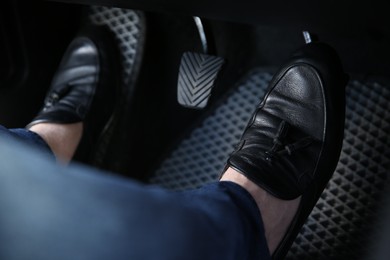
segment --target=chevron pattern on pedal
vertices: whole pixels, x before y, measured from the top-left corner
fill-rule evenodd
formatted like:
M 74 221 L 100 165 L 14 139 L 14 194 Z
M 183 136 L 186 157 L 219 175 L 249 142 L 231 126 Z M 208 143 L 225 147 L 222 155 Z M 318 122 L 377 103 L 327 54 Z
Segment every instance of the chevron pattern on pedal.
M 178 87 L 177 98 L 180 105 L 191 108 L 196 108 L 200 109 L 206 107 L 213 87 L 215 85 L 215 81 L 224 63 L 224 59 L 219 57 L 191 52 L 185 52 L 182 57 L 179 72 Z

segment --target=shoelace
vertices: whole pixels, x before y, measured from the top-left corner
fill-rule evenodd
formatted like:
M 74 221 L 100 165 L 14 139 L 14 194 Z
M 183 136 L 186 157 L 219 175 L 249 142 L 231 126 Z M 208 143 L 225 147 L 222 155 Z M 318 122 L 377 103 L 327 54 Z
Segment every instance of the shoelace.
M 291 144 L 284 144 L 283 141 L 286 137 L 288 132 L 291 127 L 287 122 L 283 120 L 280 124 L 278 128 L 278 130 L 274 138 L 273 139 L 273 144 L 272 148 L 268 151 L 265 152 L 266 155 L 265 160 L 269 162 L 270 163 L 272 163 L 273 158 L 277 156 L 287 155 L 291 155 L 293 152 L 303 148 L 307 147 L 312 144 L 314 140 L 310 137 L 305 137 L 298 141 Z

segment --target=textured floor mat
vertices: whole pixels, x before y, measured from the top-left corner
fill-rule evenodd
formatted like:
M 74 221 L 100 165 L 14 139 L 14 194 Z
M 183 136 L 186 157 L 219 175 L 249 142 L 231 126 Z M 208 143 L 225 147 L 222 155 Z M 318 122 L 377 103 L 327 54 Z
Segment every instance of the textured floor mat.
M 341 157 L 335 173 L 288 254 L 288 259 L 358 259 L 369 250 L 367 243 L 372 239 L 371 232 L 375 230 L 375 219 L 384 189 L 389 176 L 390 160 L 390 87 L 368 81 L 363 83 L 352 79 L 347 88 L 347 102 L 345 135 Z M 151 183 L 160 185 L 169 189 L 178 190 L 198 187 L 205 183 L 215 181 L 223 168 L 228 156 L 232 151 L 258 102 L 263 95 L 272 75 L 255 68 L 240 84 L 237 89 L 233 92 L 218 106 L 185 138 L 175 147 L 151 179 Z
M 120 131 L 128 119 L 126 117 L 126 112 L 132 99 L 135 86 L 134 82 L 137 78 L 143 52 L 144 39 L 145 35 L 145 18 L 142 12 L 132 10 L 110 7 L 96 6 L 92 6 L 87 9 L 88 17 L 88 22 L 97 25 L 106 25 L 112 31 L 115 36 L 121 56 L 122 64 L 122 79 L 120 91 L 117 102 L 117 108 L 113 118 L 108 125 L 104 135 L 99 142 L 99 146 L 96 152 L 95 157 L 91 163 L 97 166 L 111 170 L 112 166 L 109 165 L 112 160 L 106 158 L 118 152 L 119 145 L 117 139 L 124 141 L 127 137 L 125 131 Z
M 122 57 L 124 74 L 123 72 L 123 81 L 126 85 L 130 81 L 136 59 L 137 52 L 139 52 L 139 41 L 144 31 L 144 19 L 142 13 L 132 10 L 98 6 L 91 6 L 89 12 L 89 19 L 93 24 L 100 25 L 107 25 L 115 35 L 117 39 Z

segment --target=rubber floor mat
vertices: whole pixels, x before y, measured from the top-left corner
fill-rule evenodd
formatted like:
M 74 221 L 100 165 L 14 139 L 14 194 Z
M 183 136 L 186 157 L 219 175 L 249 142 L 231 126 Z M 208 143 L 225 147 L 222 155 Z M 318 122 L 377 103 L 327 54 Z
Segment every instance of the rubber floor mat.
M 351 79 L 347 87 L 347 100 L 345 134 L 341 156 L 335 173 L 293 245 L 288 255 L 287 259 L 359 259 L 365 255 L 369 249 L 368 243 L 373 239 L 372 235 L 376 228 L 375 223 L 384 190 L 388 183 L 390 164 L 390 85 L 380 84 L 374 81 L 367 80 L 363 82 Z M 263 96 L 272 75 L 259 69 L 253 69 L 238 85 L 218 106 L 214 107 L 208 116 L 173 148 L 151 178 L 149 182 L 174 190 L 181 190 L 195 188 L 209 182 L 215 181 L 222 170 L 229 155 L 232 151 L 256 106 Z
M 109 170 L 120 171 L 120 167 L 116 168 L 111 165 L 117 163 L 110 157 L 115 155 L 122 143 L 129 138 L 124 131 L 119 130 L 125 129 L 125 125 L 128 121 L 127 114 L 135 88 L 135 84 L 138 74 L 142 57 L 143 51 L 146 24 L 144 14 L 140 11 L 112 7 L 98 6 L 89 6 L 86 11 L 88 15 L 87 23 L 91 23 L 95 25 L 105 25 L 111 30 L 116 39 L 121 57 L 122 78 L 115 112 L 105 131 L 105 135 L 101 137 L 98 147 L 91 164 Z

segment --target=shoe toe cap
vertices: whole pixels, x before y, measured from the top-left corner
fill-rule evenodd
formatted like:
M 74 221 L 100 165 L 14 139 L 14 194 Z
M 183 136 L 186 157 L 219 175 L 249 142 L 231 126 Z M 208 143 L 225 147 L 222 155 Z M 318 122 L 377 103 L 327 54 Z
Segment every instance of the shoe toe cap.
M 268 96 L 263 103 L 263 111 L 273 115 L 286 121 L 290 124 L 300 129 L 307 134 L 318 140 L 322 140 L 324 135 L 325 113 L 326 110 L 322 82 L 320 76 L 314 68 L 306 64 L 295 64 L 285 70 L 280 76 L 273 86 Z

